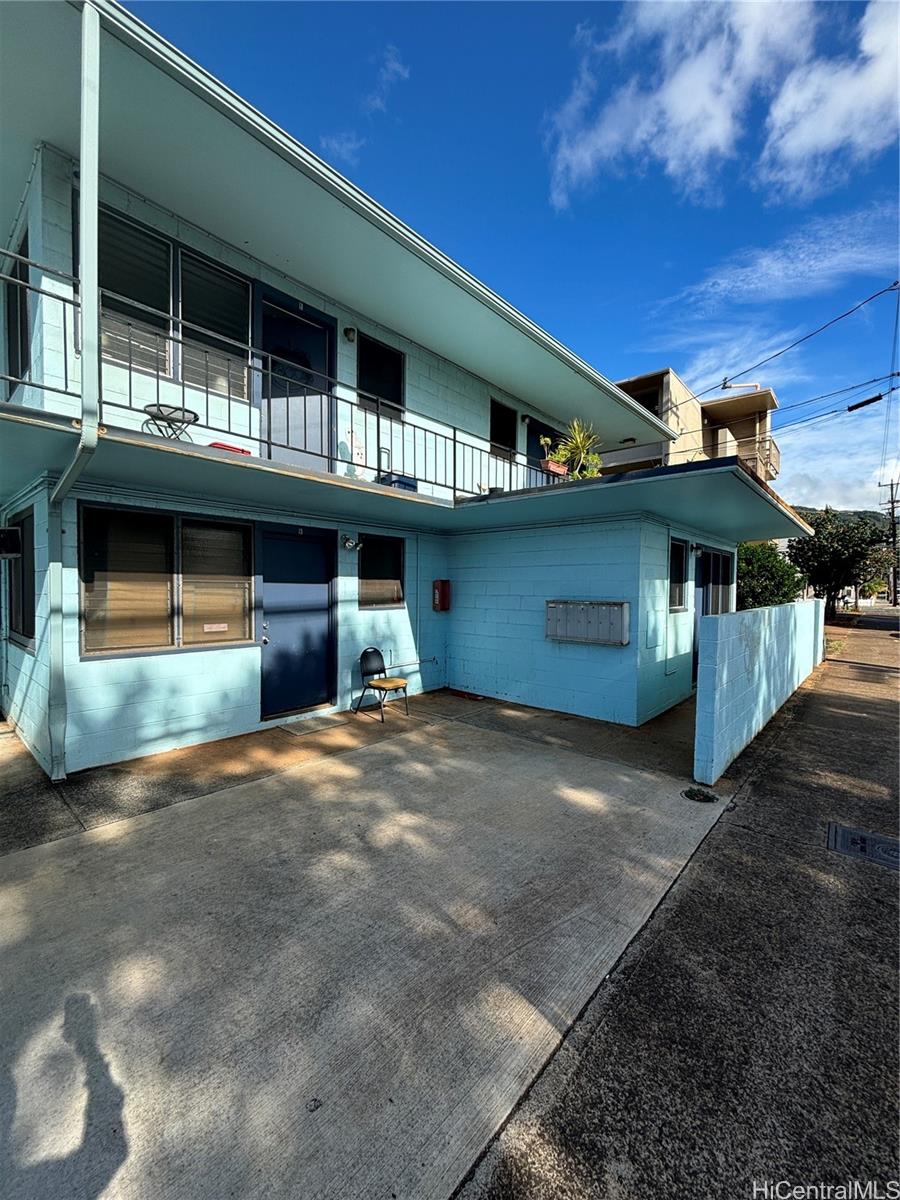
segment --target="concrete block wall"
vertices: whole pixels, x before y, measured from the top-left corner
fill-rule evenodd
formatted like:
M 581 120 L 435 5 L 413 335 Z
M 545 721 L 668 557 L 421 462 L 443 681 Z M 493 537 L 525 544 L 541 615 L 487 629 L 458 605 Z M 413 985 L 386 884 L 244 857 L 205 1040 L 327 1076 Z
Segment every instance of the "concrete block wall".
M 636 724 L 638 660 L 636 630 L 638 619 L 640 522 L 635 520 L 533 528 L 454 536 L 449 543 L 448 565 L 453 591 L 448 637 L 447 683 L 451 687 L 473 693 L 630 725 Z M 625 600 L 631 603 L 631 642 L 625 647 L 555 642 L 545 639 L 545 602 L 549 599 Z
M 697 781 L 713 784 L 741 752 L 824 658 L 824 600 L 810 600 L 701 618 L 694 771 Z
M 34 386 L 18 386 L 10 395 L 15 403 L 74 416 L 80 415 L 80 363 L 75 353 L 74 308 L 70 302 L 74 295 L 72 283 L 60 278 L 53 271 L 72 273 L 72 166 L 69 160 L 47 147 L 41 146 L 36 151 L 30 177 L 24 189 L 22 205 L 7 244 L 16 253 L 27 230 L 29 258 L 49 269 L 29 268 L 29 283 L 49 295 L 28 294 L 31 363 L 29 377 L 54 389 L 50 391 Z M 0 290 L 0 320 L 6 328 L 5 291 Z M 3 338 L 2 356 L 6 371 L 6 342 Z
M 192 648 L 121 656 L 82 656 L 80 650 L 79 584 L 77 538 L 79 500 L 137 506 L 234 519 L 273 521 L 335 529 L 354 538 L 369 531 L 405 537 L 405 602 L 401 608 L 359 609 L 357 554 L 339 547 L 336 589 L 338 644 L 337 702 L 330 711 L 345 711 L 359 694 L 358 654 L 369 644 L 381 648 L 389 665 L 434 658 L 438 661 L 404 669 L 412 694 L 444 686 L 446 678 L 446 614 L 434 614 L 430 607 L 430 579 L 447 575 L 444 539 L 430 535 L 328 522 L 317 518 L 229 506 L 227 514 L 214 504 L 169 497 L 152 498 L 121 491 L 82 487 L 66 500 L 63 513 L 63 562 L 64 656 L 68 706 L 65 767 L 69 773 L 92 766 L 241 734 L 284 722 L 260 721 L 260 649 L 257 643 L 233 647 Z M 303 714 L 285 720 L 304 720 Z
M 19 495 L 11 505 L 0 514 L 0 524 L 22 511 L 33 508 L 35 537 L 35 598 L 36 604 L 34 645 L 27 648 L 11 637 L 8 629 L 7 583 L 8 563 L 3 563 L 3 618 L 1 655 L 3 670 L 0 679 L 0 710 L 46 772 L 50 774 L 49 701 L 49 617 L 48 572 L 49 558 L 48 535 L 48 493 L 43 485 L 36 485 Z

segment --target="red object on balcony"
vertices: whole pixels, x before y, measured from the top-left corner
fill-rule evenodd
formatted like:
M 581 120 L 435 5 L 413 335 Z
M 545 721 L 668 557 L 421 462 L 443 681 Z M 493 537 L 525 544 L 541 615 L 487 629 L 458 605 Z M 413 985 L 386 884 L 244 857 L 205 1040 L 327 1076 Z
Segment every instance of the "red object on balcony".
M 211 448 L 215 448 L 224 450 L 243 455 L 251 455 L 251 450 L 222 442 L 214 442 L 209 444 Z

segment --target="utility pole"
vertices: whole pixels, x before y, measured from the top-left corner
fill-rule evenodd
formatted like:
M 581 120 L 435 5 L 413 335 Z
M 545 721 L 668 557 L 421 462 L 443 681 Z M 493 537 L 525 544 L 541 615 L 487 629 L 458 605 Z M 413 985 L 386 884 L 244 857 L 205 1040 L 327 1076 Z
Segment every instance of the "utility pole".
M 896 607 L 900 601 L 900 592 L 898 592 L 898 526 L 897 507 L 900 502 L 898 495 L 900 488 L 900 481 L 893 480 L 886 484 L 879 484 L 879 487 L 885 487 L 889 489 L 889 499 L 883 502 L 881 506 L 889 510 L 889 516 L 891 527 L 892 560 L 890 596 L 891 604 Z

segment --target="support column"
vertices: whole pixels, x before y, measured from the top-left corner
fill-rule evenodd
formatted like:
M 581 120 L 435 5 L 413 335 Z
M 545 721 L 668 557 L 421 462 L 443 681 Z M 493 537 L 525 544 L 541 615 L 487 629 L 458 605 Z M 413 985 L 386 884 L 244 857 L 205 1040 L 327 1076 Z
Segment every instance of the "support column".
M 75 456 L 53 488 L 50 498 L 48 538 L 49 546 L 48 588 L 49 604 L 49 732 L 52 779 L 65 778 L 65 748 L 67 717 L 64 645 L 62 534 L 62 504 L 96 449 L 98 434 L 100 391 L 100 314 L 98 245 L 99 167 L 100 24 L 99 11 L 87 0 L 82 7 L 80 114 L 79 241 L 79 287 L 81 346 L 81 433 Z

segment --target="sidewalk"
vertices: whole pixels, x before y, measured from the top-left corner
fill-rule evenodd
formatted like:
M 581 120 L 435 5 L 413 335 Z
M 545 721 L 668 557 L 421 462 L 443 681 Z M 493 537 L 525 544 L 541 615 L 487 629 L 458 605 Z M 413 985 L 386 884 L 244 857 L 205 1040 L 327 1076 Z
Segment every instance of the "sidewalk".
M 855 629 L 830 629 L 831 655 L 744 755 L 751 774 L 638 938 L 634 941 L 463 1188 L 459 1200 L 682 1200 L 736 1200 L 753 1195 L 753 1182 L 788 1180 L 793 1184 L 897 1179 L 898 1046 L 897 872 L 827 850 L 828 821 L 897 836 L 897 666 L 900 641 L 882 618 L 862 618 Z

